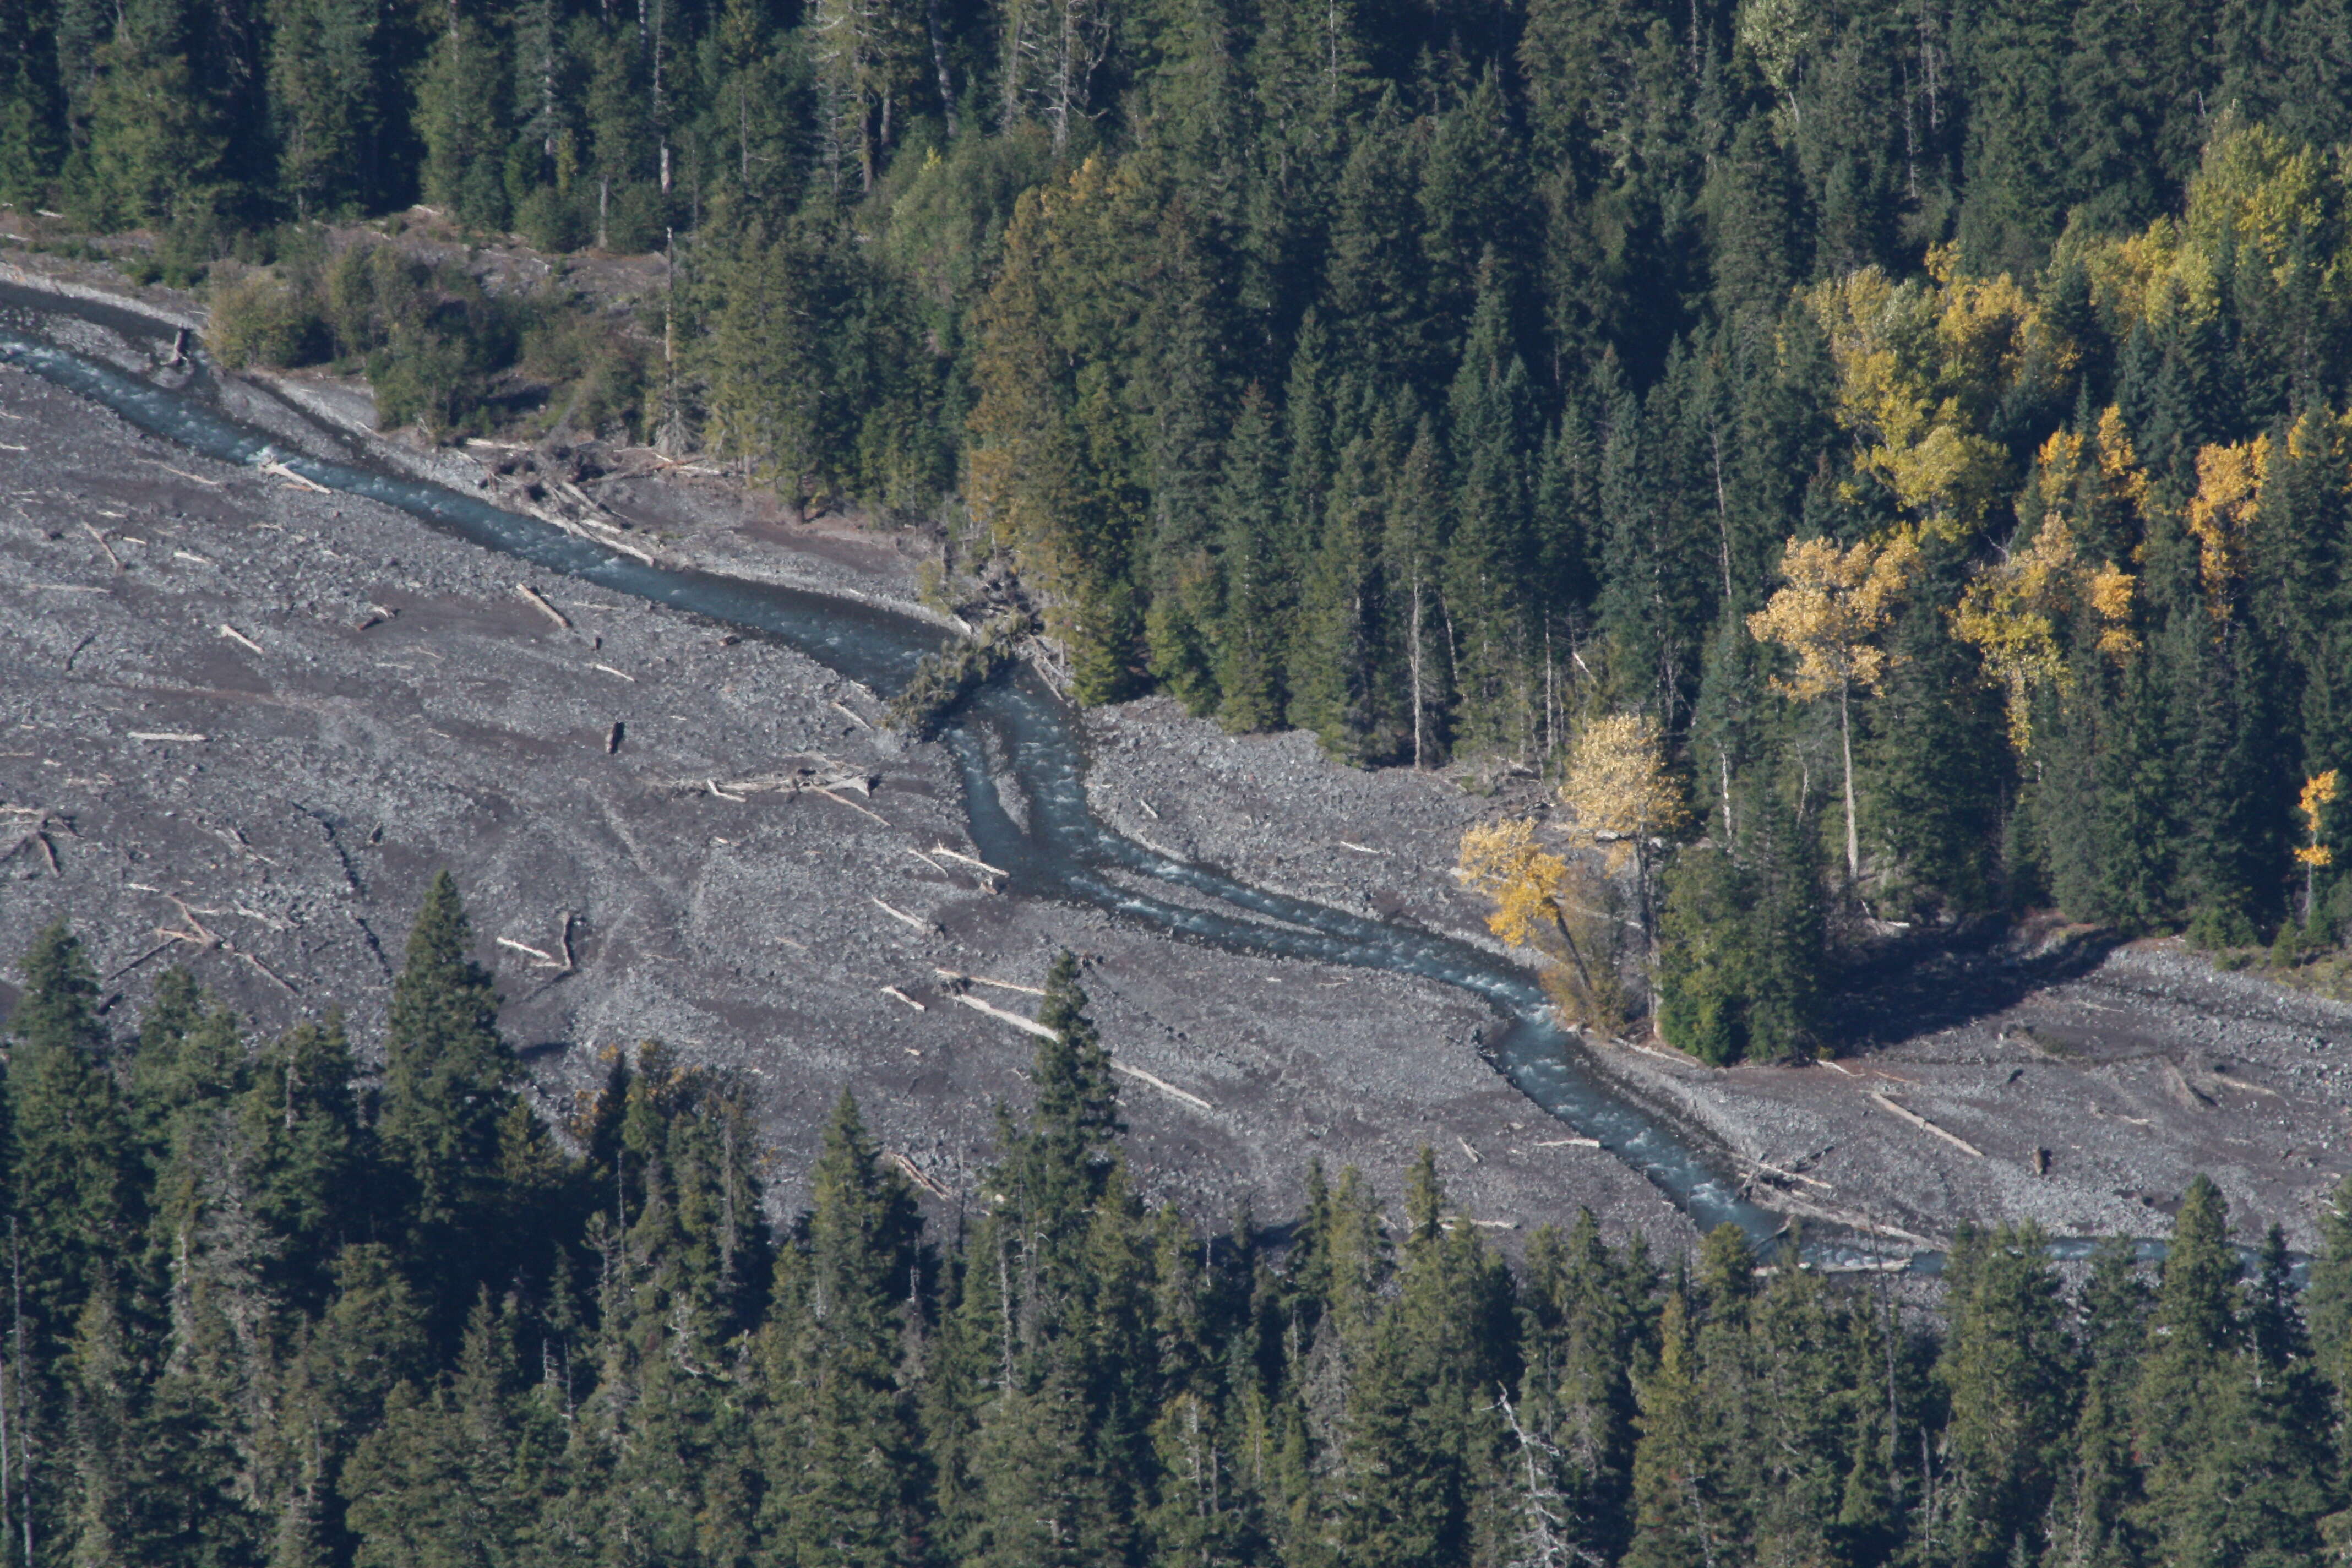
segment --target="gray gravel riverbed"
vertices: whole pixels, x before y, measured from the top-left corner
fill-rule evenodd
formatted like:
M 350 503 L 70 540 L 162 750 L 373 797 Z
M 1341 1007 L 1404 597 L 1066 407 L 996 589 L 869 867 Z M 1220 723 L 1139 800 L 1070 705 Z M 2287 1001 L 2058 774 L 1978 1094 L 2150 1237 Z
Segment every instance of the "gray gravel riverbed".
M 1097 1015 L 1118 1060 L 1157 1079 L 1124 1079 L 1140 1187 L 1215 1223 L 1244 1194 L 1265 1217 L 1293 1212 L 1307 1160 L 1361 1166 L 1391 1193 L 1416 1148 L 1430 1143 L 1464 1212 L 1507 1239 L 1586 1207 L 1678 1250 L 1690 1227 L 1646 1183 L 1534 1110 L 1477 1057 L 1486 1012 L 1439 984 L 1181 945 L 1083 907 L 1001 896 L 944 848 L 971 853 L 949 755 L 876 730 L 877 697 L 792 651 L 455 542 L 395 510 L 191 456 L 29 374 L 0 370 L 0 801 L 47 815 L 49 831 L 0 863 L 0 951 L 17 952 L 47 920 L 68 917 L 90 942 L 125 1025 L 164 963 L 182 961 L 264 1030 L 341 1005 L 363 1050 L 375 1049 L 407 919 L 435 870 L 456 872 L 541 1096 L 558 1111 L 599 1078 L 602 1051 L 649 1038 L 751 1075 L 766 1095 L 780 1210 L 797 1206 L 821 1112 L 846 1084 L 880 1135 L 955 1205 L 988 1158 L 996 1102 L 1022 1103 L 1031 1038 L 960 1001 L 940 970 L 1034 986 L 1057 948 L 1084 952 Z M 711 480 L 635 479 L 597 485 L 598 498 L 664 557 L 897 600 L 912 594 L 912 540 L 801 528 Z M 500 454 L 433 458 L 444 479 L 490 479 Z M 976 985 L 971 994 L 1025 1013 L 1033 995 Z M 829 793 L 735 785 L 844 780 Z M 88 342 L 129 365 L 145 347 Z

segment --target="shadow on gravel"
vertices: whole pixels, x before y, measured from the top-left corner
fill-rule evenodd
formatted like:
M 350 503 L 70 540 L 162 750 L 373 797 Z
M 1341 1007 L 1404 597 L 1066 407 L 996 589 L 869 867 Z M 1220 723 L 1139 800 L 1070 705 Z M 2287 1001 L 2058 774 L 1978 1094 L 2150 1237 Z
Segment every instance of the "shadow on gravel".
M 2012 1007 L 2036 990 L 2079 978 L 2098 967 L 2126 939 L 2111 930 L 2090 930 L 2071 933 L 2032 952 L 2020 953 L 2002 945 L 2012 932 L 2000 922 L 1982 921 L 1948 932 L 1913 939 L 1865 955 L 1843 972 L 1826 1010 L 1825 1035 L 1841 1050 L 1865 1048 L 1959 1026 Z

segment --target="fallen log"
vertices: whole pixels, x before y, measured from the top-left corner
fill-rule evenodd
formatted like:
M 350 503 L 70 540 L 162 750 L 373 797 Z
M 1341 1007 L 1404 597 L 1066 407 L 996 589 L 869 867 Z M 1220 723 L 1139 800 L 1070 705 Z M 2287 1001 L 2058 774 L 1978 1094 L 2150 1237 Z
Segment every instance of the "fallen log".
M 887 820 L 873 811 L 835 793 L 831 789 L 821 786 L 812 786 L 814 793 L 834 801 L 869 817 L 886 826 L 891 826 Z
M 198 945 L 208 948 L 219 948 L 226 945 L 224 940 L 203 924 L 194 910 L 179 897 L 167 893 L 161 895 L 179 910 L 190 931 L 194 933 Z
M 248 952 L 228 948 L 236 956 L 251 966 L 289 996 L 299 995 L 298 989 L 273 971 L 257 956 Z
M 1787 1180 L 1801 1182 L 1826 1191 L 1835 1191 L 1832 1184 L 1799 1172 L 1780 1167 L 1760 1160 L 1749 1157 L 1747 1162 L 1760 1172 Z
M 265 653 L 263 647 L 227 623 L 222 623 L 218 628 L 218 636 L 234 641 L 257 655 Z
M 1964 1139 L 1937 1125 L 1924 1116 L 1898 1104 L 1884 1094 L 1874 1090 L 1865 1091 L 1867 1098 L 1900 1119 L 1957 1147 L 1973 1157 L 1985 1158 L 1983 1152 Z
M 898 909 L 877 897 L 869 895 L 869 901 L 895 919 L 927 935 L 933 933 L 936 928 L 929 922 Z
M 333 493 L 326 487 L 322 486 L 293 470 L 284 461 L 273 460 L 255 465 L 259 471 L 278 479 L 297 488 L 315 493 L 323 494 Z
M 572 623 L 554 605 L 527 584 L 519 583 L 515 585 L 517 594 L 551 620 L 558 627 L 566 631 L 572 629 Z
M 935 973 L 949 980 L 975 984 L 1041 996 L 1046 994 L 1042 988 L 961 973 L 935 966 Z
M 125 570 L 122 563 L 111 549 L 102 532 L 85 521 L 81 525 L 105 554 L 118 574 Z
M 959 993 L 956 999 L 959 1003 L 1039 1037 L 1051 1039 L 1058 1037 L 1055 1031 L 1031 1019 L 1010 1010 L 995 1006 L 968 994 Z
M 1773 1205 L 1797 1217 L 1815 1219 L 1924 1248 L 1938 1248 L 1944 1243 L 1854 1212 L 1823 1205 L 1790 1194 L 1781 1194 Z
M 1113 1071 L 1137 1079 L 1204 1112 L 1213 1110 L 1213 1105 L 1201 1097 L 1178 1088 L 1145 1070 L 1114 1059 L 1109 1063 Z M 1041 1032 L 1050 1036 L 1052 1032 L 1041 1027 Z
M 225 488 L 225 481 L 203 477 L 171 466 L 153 459 L 134 456 L 133 460 L 145 463 L 188 480 L 213 488 Z
M 135 958 L 121 965 L 105 976 L 100 982 L 101 987 L 111 984 L 114 981 L 131 973 L 176 944 L 175 941 L 168 940 L 149 949 Z
M 953 1191 L 923 1172 L 906 1154 L 895 1150 L 887 1151 L 891 1161 L 909 1180 L 924 1191 L 943 1201 L 953 1197 Z
M 935 844 L 932 853 L 969 865 L 993 875 L 1009 878 L 1010 873 L 977 858 Z
M 881 994 L 887 995 L 919 1013 L 928 1011 L 926 1005 L 894 985 L 884 985 L 878 988 Z
M 45 811 L 38 815 L 6 850 L 0 852 L 0 862 L 12 858 L 21 850 L 36 847 L 39 848 L 52 875 L 62 875 L 53 844 L 47 835 L 55 815 Z

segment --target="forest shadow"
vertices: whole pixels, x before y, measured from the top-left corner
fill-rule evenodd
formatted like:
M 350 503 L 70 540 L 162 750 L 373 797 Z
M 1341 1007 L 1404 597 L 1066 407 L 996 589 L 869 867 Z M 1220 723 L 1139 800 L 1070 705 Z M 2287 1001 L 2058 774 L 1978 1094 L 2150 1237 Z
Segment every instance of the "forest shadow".
M 2002 949 L 2012 930 L 2004 922 L 1988 921 L 1906 942 L 1866 954 L 1842 971 L 1824 1007 L 1823 1037 L 1839 1052 L 1883 1047 L 1906 1038 L 1966 1026 L 2015 1006 L 2036 990 L 2081 978 L 2097 968 L 2126 939 L 2121 932 L 2101 928 L 2076 932 L 2038 952 L 2022 954 Z

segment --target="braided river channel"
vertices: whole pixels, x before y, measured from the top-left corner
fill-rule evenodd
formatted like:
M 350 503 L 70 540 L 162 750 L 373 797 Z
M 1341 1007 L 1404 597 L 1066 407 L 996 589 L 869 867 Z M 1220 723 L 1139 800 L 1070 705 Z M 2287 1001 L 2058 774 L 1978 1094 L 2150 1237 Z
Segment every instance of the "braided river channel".
M 1468 943 L 1260 889 L 1212 868 L 1151 851 L 1103 825 L 1089 806 L 1084 782 L 1087 759 L 1076 714 L 1024 666 L 983 688 L 950 718 L 942 738 L 960 767 L 970 834 L 980 858 L 1009 872 L 1010 894 L 1088 904 L 1173 939 L 1241 952 L 1415 975 L 1477 995 L 1499 1015 L 1484 1049 L 1490 1064 L 1532 1102 L 1647 1178 L 1703 1230 L 1730 1222 L 1762 1248 L 1784 1229 L 1783 1216 L 1742 1197 L 1715 1153 L 1617 1090 L 1589 1064 L 1584 1047 L 1559 1025 L 1534 975 Z M 152 320 L 109 306 L 0 284 L 0 359 L 101 405 L 144 431 L 215 459 L 252 467 L 275 462 L 318 485 L 398 508 L 440 531 L 543 568 L 772 639 L 886 695 L 901 688 L 942 639 L 937 625 L 856 600 L 639 561 L 446 487 L 304 454 L 221 411 L 202 366 L 175 391 L 48 342 L 42 321 L 68 316 L 141 341 L 170 333 Z M 1818 1238 L 1804 1247 L 1809 1259 L 1831 1266 L 1894 1262 L 1901 1256 Z M 997 786 L 998 769 L 1009 772 L 1030 802 L 1025 828 L 1004 805 Z M 1158 882 L 1208 901 L 1215 908 L 1158 899 L 1135 888 Z M 1910 1264 L 1932 1269 L 1941 1259 L 1921 1253 Z

